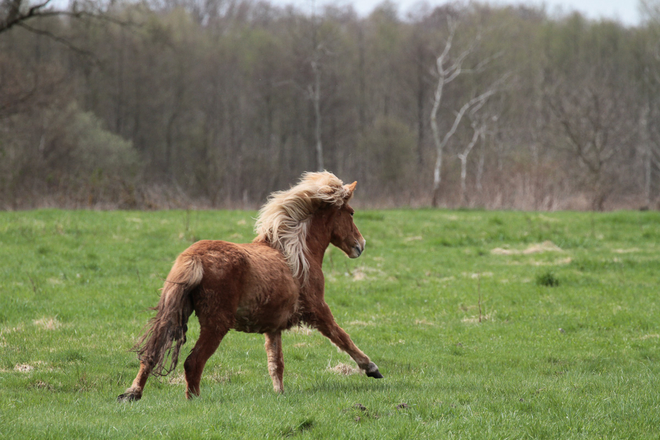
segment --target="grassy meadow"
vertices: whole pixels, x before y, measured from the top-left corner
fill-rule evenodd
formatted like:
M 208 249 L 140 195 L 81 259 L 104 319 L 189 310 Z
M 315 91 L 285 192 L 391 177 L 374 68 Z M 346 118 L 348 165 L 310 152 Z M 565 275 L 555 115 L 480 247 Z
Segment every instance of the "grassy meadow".
M 410 439 L 437 438 L 660 439 L 660 212 L 544 213 L 425 210 L 358 211 L 354 219 L 367 241 L 366 253 L 352 261 L 332 247 L 325 256 L 326 298 L 339 324 L 349 332 L 356 344 L 376 362 L 386 379 L 376 381 L 356 372 L 352 360 L 319 334 L 303 328 L 283 334 L 285 365 L 283 396 L 273 393 L 261 335 L 231 332 L 208 362 L 202 381 L 201 398 L 185 401 L 182 363 L 172 375 L 161 379 L 150 378 L 141 402 L 119 404 L 115 399 L 131 382 L 139 367 L 134 353 L 128 352 L 153 312 L 162 282 L 177 254 L 199 238 L 250 242 L 255 212 L 235 211 L 104 212 L 47 210 L 27 212 L 0 212 L 0 438 L 223 438 L 273 439 L 292 438 Z M 191 318 L 184 358 L 200 332 L 195 317 Z

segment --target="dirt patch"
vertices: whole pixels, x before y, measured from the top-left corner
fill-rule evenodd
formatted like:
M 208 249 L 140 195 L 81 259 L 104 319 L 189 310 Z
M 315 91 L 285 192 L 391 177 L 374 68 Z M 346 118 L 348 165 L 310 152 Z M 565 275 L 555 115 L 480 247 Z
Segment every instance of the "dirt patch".
M 348 323 L 349 325 L 354 326 L 371 326 L 375 324 L 372 322 L 367 322 L 356 320 Z
M 35 369 L 34 368 L 34 367 L 28 364 L 17 364 L 14 368 L 15 371 L 25 373 L 29 372 Z
M 379 269 L 363 266 L 361 266 L 352 271 L 352 276 L 354 281 L 361 281 L 369 279 L 386 277 L 386 274 Z
M 521 254 L 525 255 L 537 253 L 550 252 L 562 252 L 562 249 L 550 241 L 543 241 L 545 242 L 530 245 L 529 247 L 523 250 L 496 248 L 492 249 L 491 253 L 495 255 L 517 255 Z
M 640 249 L 636 248 L 633 248 L 629 249 L 614 249 L 613 252 L 621 254 L 633 253 L 640 252 Z
M 361 281 L 366 279 L 366 273 L 362 270 L 359 268 L 353 272 L 353 280 L 357 281 Z
M 494 274 L 492 272 L 472 273 L 463 272 L 462 275 L 466 277 L 468 277 L 472 279 L 476 279 L 486 277 L 493 277 Z

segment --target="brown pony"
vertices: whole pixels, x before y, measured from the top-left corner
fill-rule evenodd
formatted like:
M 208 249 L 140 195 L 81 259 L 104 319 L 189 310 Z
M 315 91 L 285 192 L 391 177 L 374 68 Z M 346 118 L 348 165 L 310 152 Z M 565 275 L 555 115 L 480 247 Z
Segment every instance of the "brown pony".
M 265 334 L 268 369 L 276 392 L 283 392 L 283 362 L 281 331 L 303 323 L 317 329 L 337 346 L 349 354 L 368 377 L 382 378 L 377 366 L 352 341 L 347 333 L 337 325 L 324 298 L 323 256 L 330 243 L 341 249 L 351 258 L 358 258 L 364 250 L 366 242 L 353 222 L 353 210 L 348 203 L 357 184 L 345 185 L 330 172 L 305 173 L 298 184 L 289 190 L 274 193 L 260 211 L 255 228 L 258 235 L 251 244 L 242 244 L 206 240 L 195 243 L 178 256 L 165 282 L 155 316 L 135 347 L 140 361 L 140 369 L 131 387 L 117 398 L 121 401 L 140 400 L 148 375 L 166 375 L 176 367 L 180 348 L 185 343 L 188 317 L 195 311 L 200 323 L 200 336 L 184 364 L 187 398 L 199 395 L 201 374 L 207 361 L 215 351 L 230 328 L 244 332 Z

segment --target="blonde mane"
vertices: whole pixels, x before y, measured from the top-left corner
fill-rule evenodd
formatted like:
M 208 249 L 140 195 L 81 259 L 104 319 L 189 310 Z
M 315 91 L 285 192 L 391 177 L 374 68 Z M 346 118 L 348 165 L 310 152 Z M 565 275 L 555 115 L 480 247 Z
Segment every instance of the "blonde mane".
M 325 172 L 308 172 L 303 174 L 297 185 L 288 190 L 275 192 L 270 195 L 268 201 L 260 210 L 255 225 L 255 231 L 258 235 L 254 241 L 264 241 L 282 252 L 295 277 L 301 277 L 304 283 L 307 279 L 309 268 L 306 239 L 311 217 L 322 203 L 338 206 L 342 206 L 352 194 L 333 173 Z

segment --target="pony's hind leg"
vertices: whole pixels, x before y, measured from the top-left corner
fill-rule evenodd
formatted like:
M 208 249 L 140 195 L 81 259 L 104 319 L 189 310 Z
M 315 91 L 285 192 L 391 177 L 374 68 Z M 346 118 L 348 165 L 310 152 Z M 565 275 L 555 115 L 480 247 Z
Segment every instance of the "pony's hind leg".
M 117 400 L 120 402 L 132 401 L 136 401 L 141 399 L 143 390 L 149 375 L 153 367 L 148 365 L 144 362 L 141 362 L 139 371 L 131 386 L 122 394 L 118 396 Z
M 274 391 L 279 393 L 283 393 L 283 373 L 284 367 L 282 347 L 281 336 L 281 332 L 268 333 L 265 334 L 265 345 L 268 361 L 268 370 L 272 380 Z
M 200 332 L 200 336 L 194 347 L 184 363 L 185 376 L 186 382 L 186 398 L 189 399 L 193 396 L 199 396 L 201 376 L 206 363 L 210 357 L 217 349 L 222 339 L 228 331 L 228 329 L 220 329 L 203 326 Z

